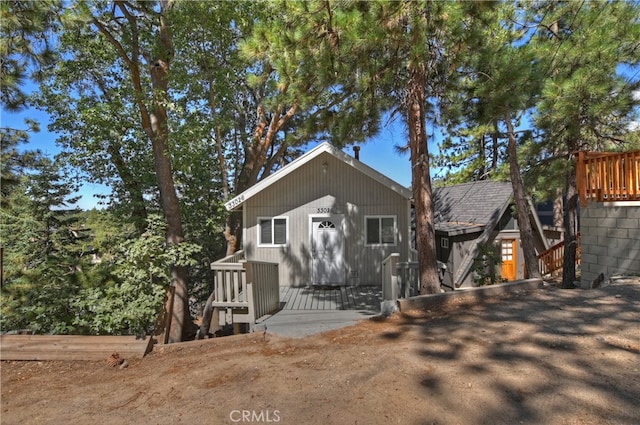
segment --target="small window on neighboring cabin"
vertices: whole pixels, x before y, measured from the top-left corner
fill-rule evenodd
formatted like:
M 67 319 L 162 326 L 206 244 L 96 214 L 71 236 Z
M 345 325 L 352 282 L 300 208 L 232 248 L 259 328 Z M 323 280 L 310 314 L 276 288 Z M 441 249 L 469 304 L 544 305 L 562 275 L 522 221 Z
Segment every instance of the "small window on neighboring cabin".
M 443 237 L 441 239 L 441 248 L 445 249 L 449 249 L 449 238 Z
M 365 230 L 366 234 L 366 245 L 392 245 L 396 244 L 396 216 L 379 216 L 375 217 L 371 216 L 365 218 L 366 228 Z
M 258 221 L 259 242 L 258 243 L 259 246 L 274 246 L 285 245 L 288 240 L 288 221 L 286 217 L 276 217 L 274 218 L 260 218 Z

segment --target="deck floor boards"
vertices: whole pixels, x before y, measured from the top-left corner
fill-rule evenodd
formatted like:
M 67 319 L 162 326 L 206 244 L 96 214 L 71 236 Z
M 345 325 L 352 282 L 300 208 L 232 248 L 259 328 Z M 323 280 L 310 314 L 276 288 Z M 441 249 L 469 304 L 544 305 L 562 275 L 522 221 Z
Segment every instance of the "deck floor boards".
M 302 292 L 304 289 L 297 288 L 295 292 L 295 297 L 293 302 L 292 305 L 294 309 L 300 309 L 300 305 L 302 302 L 304 306 L 304 298 Z
M 312 307 L 312 305 L 313 297 L 309 296 L 310 294 L 307 292 L 305 293 L 304 294 L 304 300 L 306 300 L 302 303 L 301 304 L 301 308 L 299 309 L 306 309 L 310 310 Z M 312 290 L 310 289 L 306 291 L 308 291 Z
M 281 285 L 280 290 L 280 302 L 286 304 L 289 300 L 291 294 L 289 292 L 290 287 L 282 287 Z
M 381 289 L 376 287 L 347 287 L 331 288 L 309 287 L 301 288 L 285 287 L 281 287 L 280 291 L 281 303 L 284 304 L 283 310 L 349 310 L 362 309 L 378 311 L 380 307 L 381 295 Z

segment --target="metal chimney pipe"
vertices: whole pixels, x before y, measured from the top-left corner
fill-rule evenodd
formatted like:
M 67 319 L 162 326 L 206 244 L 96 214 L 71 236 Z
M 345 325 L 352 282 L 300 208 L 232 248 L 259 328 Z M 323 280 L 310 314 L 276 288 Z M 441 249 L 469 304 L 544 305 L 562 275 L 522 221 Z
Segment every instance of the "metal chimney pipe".
M 359 157 L 360 146 L 353 146 L 354 155 L 356 160 L 357 160 L 361 159 Z

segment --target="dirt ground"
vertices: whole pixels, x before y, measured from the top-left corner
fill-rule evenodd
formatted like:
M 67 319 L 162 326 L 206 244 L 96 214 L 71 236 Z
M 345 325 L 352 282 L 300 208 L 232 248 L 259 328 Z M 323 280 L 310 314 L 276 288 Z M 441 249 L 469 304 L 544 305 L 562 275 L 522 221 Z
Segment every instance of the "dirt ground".
M 269 334 L 256 333 L 160 347 L 143 359 L 129 359 L 128 369 L 108 368 L 105 362 L 1 362 L 1 424 L 228 424 L 241 423 L 330 424 L 640 424 L 640 284 L 628 282 L 590 290 L 559 290 L 554 288 L 514 294 L 475 305 L 459 305 L 446 311 L 409 312 L 384 320 L 367 320 L 351 327 L 301 339 L 288 339 Z

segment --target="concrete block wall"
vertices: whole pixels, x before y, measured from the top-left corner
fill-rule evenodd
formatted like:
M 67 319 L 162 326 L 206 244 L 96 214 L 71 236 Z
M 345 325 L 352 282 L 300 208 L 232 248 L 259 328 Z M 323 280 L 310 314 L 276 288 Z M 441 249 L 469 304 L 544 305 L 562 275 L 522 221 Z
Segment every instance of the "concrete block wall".
M 582 247 L 581 286 L 590 287 L 602 274 L 605 281 L 615 275 L 640 275 L 640 202 L 606 203 L 590 202 L 587 207 L 581 210 L 581 241 Z

